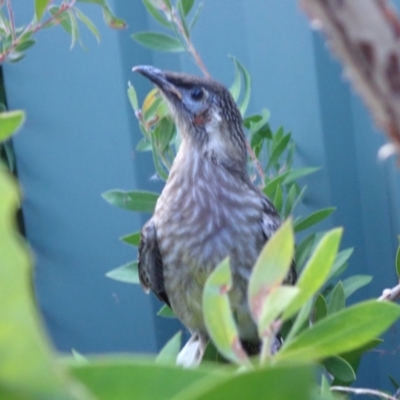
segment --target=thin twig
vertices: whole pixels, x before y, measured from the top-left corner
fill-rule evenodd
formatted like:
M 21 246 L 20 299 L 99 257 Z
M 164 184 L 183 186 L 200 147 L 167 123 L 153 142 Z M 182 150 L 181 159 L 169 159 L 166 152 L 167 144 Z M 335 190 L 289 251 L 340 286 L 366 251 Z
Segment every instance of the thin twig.
M 12 42 L 14 42 L 16 37 L 16 36 L 15 22 L 14 15 L 11 4 L 11 0 L 7 0 L 7 8 L 9 16 L 10 21 L 12 38 Z
M 333 386 L 329 388 L 333 391 L 343 392 L 348 393 L 352 393 L 356 395 L 369 395 L 379 397 L 383 399 L 390 400 L 399 400 L 394 397 L 383 392 L 377 390 L 362 388 L 357 388 L 338 386 Z
M 400 283 L 394 287 L 390 289 L 384 289 L 381 296 L 378 299 L 378 301 L 385 301 L 383 300 L 395 301 L 399 299 L 400 297 Z
M 184 39 L 188 50 L 195 60 L 196 63 L 203 73 L 205 77 L 210 78 L 210 75 L 205 66 L 201 58 L 190 39 L 187 35 L 180 19 L 177 15 L 176 11 L 174 8 L 171 13 L 171 17 L 173 22 L 178 29 L 181 35 Z
M 246 140 L 246 144 L 247 150 L 261 179 L 262 183 L 261 184 L 261 188 L 262 190 L 265 186 L 265 175 L 262 167 L 260 162 L 256 156 L 248 141 L 249 140 Z

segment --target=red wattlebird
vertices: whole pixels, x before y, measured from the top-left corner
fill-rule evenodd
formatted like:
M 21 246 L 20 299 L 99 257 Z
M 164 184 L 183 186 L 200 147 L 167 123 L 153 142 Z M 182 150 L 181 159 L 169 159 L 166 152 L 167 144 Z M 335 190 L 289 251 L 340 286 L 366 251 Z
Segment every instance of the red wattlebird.
M 193 336 L 178 357 L 178 362 L 189 365 L 200 363 L 208 338 L 202 308 L 202 293 L 205 281 L 213 269 L 225 258 L 229 256 L 233 279 L 233 287 L 229 294 L 231 306 L 235 316 L 241 340 L 249 354 L 259 351 L 259 341 L 256 326 L 252 318 L 247 301 L 247 287 L 252 268 L 263 246 L 280 225 L 279 215 L 270 201 L 250 180 L 246 168 L 247 162 L 246 141 L 242 126 L 241 115 L 230 93 L 223 85 L 210 79 L 163 71 L 150 66 L 138 66 L 133 69 L 145 76 L 157 86 L 170 108 L 182 141 L 165 186 L 157 202 L 153 217 L 146 223 L 142 230 L 139 251 L 139 272 L 141 284 L 147 291 L 152 290 L 159 299 L 168 304 L 176 315 L 191 332 Z M 295 283 L 296 273 L 293 265 L 286 282 Z

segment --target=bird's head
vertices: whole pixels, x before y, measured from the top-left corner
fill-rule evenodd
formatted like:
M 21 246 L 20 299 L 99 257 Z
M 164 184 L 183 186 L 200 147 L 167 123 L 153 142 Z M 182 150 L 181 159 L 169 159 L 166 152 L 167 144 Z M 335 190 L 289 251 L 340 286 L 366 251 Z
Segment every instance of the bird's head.
M 246 164 L 246 145 L 245 138 L 242 128 L 242 120 L 241 115 L 230 93 L 223 85 L 208 78 L 202 78 L 180 73 L 159 70 L 151 66 L 137 66 L 132 70 L 142 74 L 154 83 L 159 89 L 171 109 L 173 116 L 183 140 L 187 142 L 204 155 L 235 164 L 244 168 Z

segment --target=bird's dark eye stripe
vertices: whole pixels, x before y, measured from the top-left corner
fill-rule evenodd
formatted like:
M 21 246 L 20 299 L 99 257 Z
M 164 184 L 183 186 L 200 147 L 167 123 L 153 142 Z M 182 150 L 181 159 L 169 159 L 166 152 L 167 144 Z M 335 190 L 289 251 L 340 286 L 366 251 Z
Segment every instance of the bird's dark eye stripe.
M 201 100 L 203 98 L 204 92 L 202 88 L 196 87 L 191 90 L 191 98 L 194 100 Z

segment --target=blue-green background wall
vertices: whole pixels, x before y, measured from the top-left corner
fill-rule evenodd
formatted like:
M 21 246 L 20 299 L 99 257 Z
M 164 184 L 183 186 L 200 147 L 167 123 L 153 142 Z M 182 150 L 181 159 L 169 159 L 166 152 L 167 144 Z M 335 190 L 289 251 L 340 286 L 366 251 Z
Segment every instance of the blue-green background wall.
M 199 73 L 193 61 L 185 55 L 153 53 L 138 46 L 129 37 L 134 32 L 155 28 L 140 1 L 109 1 L 117 14 L 127 20 L 130 28 L 118 33 L 104 27 L 100 10 L 90 5 L 81 6 L 99 27 L 102 36 L 100 45 L 82 28 L 82 36 L 87 49 L 69 49 L 70 39 L 60 27 L 40 32 L 37 43 L 22 62 L 3 66 L 9 109 L 26 109 L 28 122 L 14 140 L 19 177 L 24 194 L 23 212 L 27 235 L 36 259 L 35 283 L 38 301 L 47 327 L 56 347 L 66 352 L 73 348 L 83 353 L 118 352 L 156 352 L 178 327 L 177 323 L 154 317 L 159 305 L 154 298 L 145 295 L 140 287 L 114 282 L 104 276 L 106 272 L 135 258 L 135 251 L 116 240 L 120 236 L 139 229 L 147 217 L 113 208 L 103 201 L 99 194 L 112 188 L 161 190 L 161 183 L 150 179 L 154 173 L 150 156 L 133 150 L 141 135 L 126 97 L 127 80 L 132 81 L 142 99 L 151 86 L 143 79 L 130 73 L 134 64 L 153 64 L 163 68 Z M 319 35 L 311 30 L 305 17 L 293 1 L 269 0 L 205 0 L 201 18 L 193 34 L 193 40 L 213 77 L 229 86 L 233 79 L 233 69 L 228 54 L 235 55 L 249 70 L 254 81 L 249 113 L 266 107 L 272 112 L 272 126 L 283 125 L 292 132 L 298 148 L 297 162 L 299 166 L 322 166 L 321 171 L 307 180 L 306 211 L 333 205 L 339 209 L 322 228 L 342 225 L 345 229 L 343 247 L 356 247 L 348 273 L 374 274 L 374 281 L 357 298 L 377 297 L 385 287 L 393 286 L 396 281 L 393 264 L 399 227 L 399 183 L 397 170 L 391 161 L 377 161 L 377 151 L 384 142 L 365 109 L 343 77 L 341 68 L 327 50 Z M 387 372 L 396 370 L 391 352 L 396 351 L 396 332 L 393 328 L 387 336 L 386 352 L 369 354 L 361 369 L 361 381 L 370 387 L 388 387 Z M 16 21 L 27 21 L 33 13 L 25 0 L 15 0 Z

